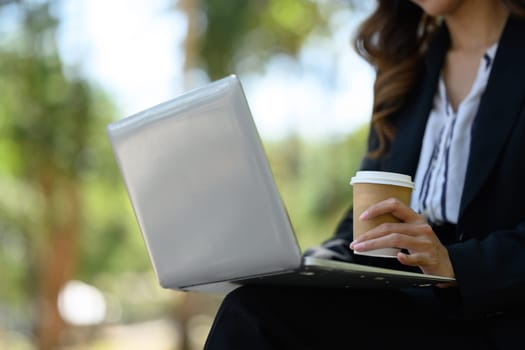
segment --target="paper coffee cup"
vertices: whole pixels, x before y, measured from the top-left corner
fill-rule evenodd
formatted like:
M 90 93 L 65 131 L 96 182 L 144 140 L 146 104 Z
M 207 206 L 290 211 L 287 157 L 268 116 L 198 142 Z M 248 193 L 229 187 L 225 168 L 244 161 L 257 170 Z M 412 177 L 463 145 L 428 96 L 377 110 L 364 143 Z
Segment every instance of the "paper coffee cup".
M 389 172 L 373 171 L 358 171 L 355 176 L 351 178 L 350 184 L 353 186 L 353 234 L 355 239 L 360 235 L 383 223 L 395 223 L 401 221 L 391 215 L 382 215 L 368 220 L 362 221 L 357 218 L 368 208 L 374 204 L 392 197 L 396 198 L 409 206 L 412 191 L 414 187 L 411 177 L 407 175 Z M 381 257 L 396 257 L 400 249 L 395 247 L 360 252 L 353 252 L 356 254 Z

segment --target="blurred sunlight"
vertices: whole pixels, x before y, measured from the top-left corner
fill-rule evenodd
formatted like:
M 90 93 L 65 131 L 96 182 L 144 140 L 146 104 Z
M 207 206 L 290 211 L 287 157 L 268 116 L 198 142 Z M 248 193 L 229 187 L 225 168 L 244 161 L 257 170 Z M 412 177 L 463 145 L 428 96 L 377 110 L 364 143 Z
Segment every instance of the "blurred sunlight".
M 111 94 L 118 104 L 122 118 L 174 97 L 188 89 L 183 86 L 183 51 L 182 43 L 185 37 L 187 22 L 184 16 L 170 0 L 134 1 L 77 0 L 64 2 L 61 12 L 64 17 L 59 32 L 59 47 L 67 64 L 82 65 L 82 71 Z M 351 36 L 367 11 L 355 12 L 347 9 L 334 14 L 330 21 L 330 35 L 313 35 L 306 40 L 297 59 L 286 56 L 278 56 L 265 63 L 264 72 L 240 74 L 256 122 L 263 138 L 279 139 L 291 134 L 298 134 L 312 138 L 343 135 L 358 128 L 368 121 L 371 112 L 373 73 L 372 69 L 356 55 L 350 44 Z M 203 73 L 191 87 L 196 87 L 204 84 L 209 80 Z

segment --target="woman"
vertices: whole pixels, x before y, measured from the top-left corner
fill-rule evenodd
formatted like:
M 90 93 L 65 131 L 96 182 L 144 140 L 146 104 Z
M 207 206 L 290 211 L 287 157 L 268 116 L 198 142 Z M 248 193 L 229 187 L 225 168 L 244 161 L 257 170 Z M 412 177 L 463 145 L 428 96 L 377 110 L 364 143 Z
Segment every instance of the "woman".
M 418 268 L 424 273 L 456 278 L 457 282 L 432 289 L 389 291 L 346 290 L 301 288 L 241 287 L 225 298 L 207 341 L 207 349 L 247 349 L 416 348 L 457 348 L 468 349 L 511 348 L 515 337 L 525 340 L 522 330 L 525 326 L 525 179 L 525 6 L 523 1 L 482 0 L 379 0 L 377 9 L 361 27 L 356 39 L 356 48 L 377 70 L 374 104 L 368 154 L 363 161 L 361 169 L 390 171 L 412 175 L 416 184 L 410 209 L 394 198 L 374 205 L 358 218 L 353 218 L 351 209 L 338 227 L 335 237 L 309 253 L 317 256 L 358 261 L 363 258 L 352 253 L 393 246 L 404 248 L 396 262 L 408 268 Z M 352 241 L 352 220 L 365 220 L 388 212 L 400 219 L 402 223 L 381 225 Z

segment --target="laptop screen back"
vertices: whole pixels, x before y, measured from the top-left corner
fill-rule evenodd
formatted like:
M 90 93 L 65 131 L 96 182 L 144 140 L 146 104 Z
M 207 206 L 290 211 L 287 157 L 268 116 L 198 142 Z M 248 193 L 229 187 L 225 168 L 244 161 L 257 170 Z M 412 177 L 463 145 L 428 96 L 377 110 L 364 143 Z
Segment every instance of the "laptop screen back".
M 276 188 L 241 86 L 236 76 L 230 76 L 132 116 L 110 124 L 108 131 L 115 155 L 160 284 L 164 287 L 175 289 L 292 269 L 301 265 L 301 255 L 286 213 Z

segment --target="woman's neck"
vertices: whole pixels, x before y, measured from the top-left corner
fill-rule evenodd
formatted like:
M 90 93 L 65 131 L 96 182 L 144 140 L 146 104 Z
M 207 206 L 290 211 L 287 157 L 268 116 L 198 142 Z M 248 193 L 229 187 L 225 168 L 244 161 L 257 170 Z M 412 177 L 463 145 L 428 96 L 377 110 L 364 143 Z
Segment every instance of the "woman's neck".
M 466 1 L 452 13 L 444 16 L 451 38 L 451 50 L 474 51 L 484 50 L 498 41 L 509 13 L 507 7 L 499 0 Z

